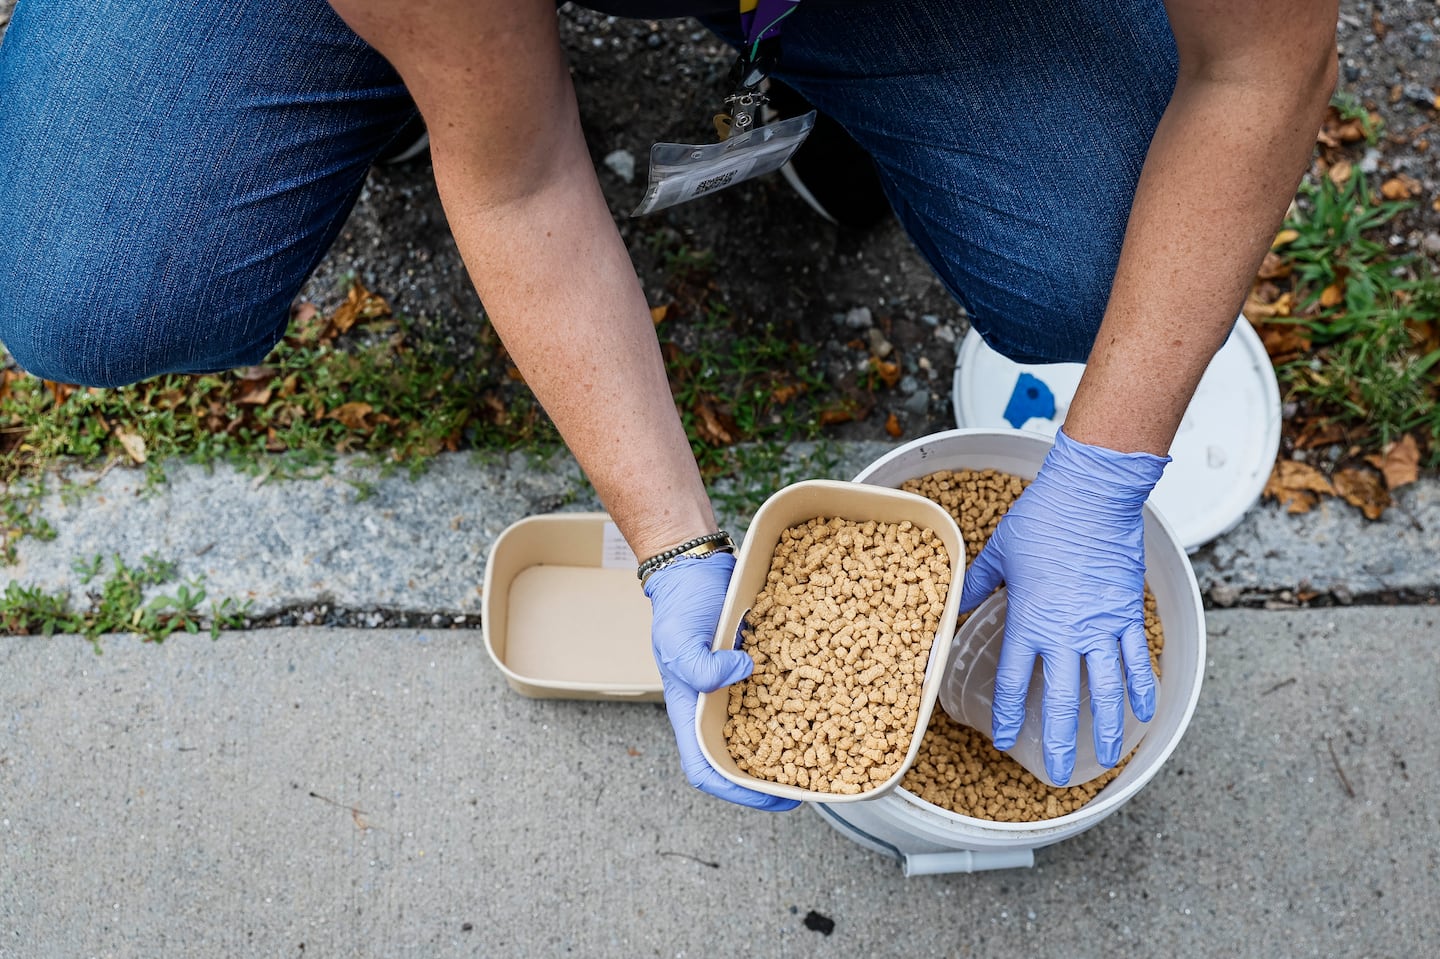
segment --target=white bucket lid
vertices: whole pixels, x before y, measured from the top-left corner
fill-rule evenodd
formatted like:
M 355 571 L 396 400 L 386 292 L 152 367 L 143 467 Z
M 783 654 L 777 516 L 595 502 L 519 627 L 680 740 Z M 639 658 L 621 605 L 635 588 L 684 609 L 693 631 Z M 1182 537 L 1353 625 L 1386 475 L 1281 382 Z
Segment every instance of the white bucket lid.
M 1277 456 L 1281 431 L 1281 407 L 1278 383 L 1264 346 L 1248 321 L 1242 316 L 1206 371 L 1183 418 L 1170 451 L 1172 460 L 1148 500 L 1174 529 L 1188 553 L 1234 527 L 1259 498 Z M 1018 364 L 990 348 L 972 327 L 961 344 L 954 376 L 953 401 L 956 423 L 960 428 L 1021 429 L 1053 437 L 1063 422 L 1085 367 L 1082 363 Z

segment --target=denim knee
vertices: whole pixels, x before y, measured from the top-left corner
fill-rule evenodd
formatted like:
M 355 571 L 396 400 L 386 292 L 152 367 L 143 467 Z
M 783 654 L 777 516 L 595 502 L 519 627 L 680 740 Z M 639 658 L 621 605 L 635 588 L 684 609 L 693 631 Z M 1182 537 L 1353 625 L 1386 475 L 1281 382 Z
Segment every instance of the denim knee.
M 1018 4 L 995 0 L 949 4 L 917 0 L 850 0 L 804 7 L 787 20 L 784 52 L 776 73 L 841 124 L 875 157 L 893 207 L 916 245 L 994 348 L 1024 362 L 1084 361 L 1090 351 L 1107 302 L 1136 186 L 1153 134 L 1173 92 L 1178 60 L 1164 4 L 1158 0 L 1079 0 L 1064 4 Z
M 1030 260 L 1021 276 L 1000 270 L 946 279 L 957 286 L 956 295 L 967 307 L 973 325 L 991 347 L 1018 363 L 1087 362 L 1107 306 L 1122 239 L 1118 230 L 1113 238 L 1098 235 L 1082 249 L 1053 249 Z
M 289 309 L 263 317 L 253 312 L 255 304 L 237 303 L 228 309 L 202 295 L 185 296 L 172 284 L 156 284 L 130 278 L 122 286 L 115 273 L 109 274 L 110 288 L 82 275 L 56 271 L 41 281 L 11 272 L 0 272 L 0 341 L 23 370 L 43 379 L 89 387 L 119 387 L 165 373 L 202 373 L 259 363 L 284 333 Z
M 360 192 L 373 157 L 413 114 L 413 105 L 393 67 L 349 29 L 325 0 L 302 0 L 278 5 L 249 0 L 220 4 L 180 0 L 164 4 L 21 3 L 0 45 L 0 250 L 0 340 L 23 367 L 44 378 L 107 388 L 170 372 L 206 372 L 259 362 L 283 334 L 291 302 L 338 233 Z

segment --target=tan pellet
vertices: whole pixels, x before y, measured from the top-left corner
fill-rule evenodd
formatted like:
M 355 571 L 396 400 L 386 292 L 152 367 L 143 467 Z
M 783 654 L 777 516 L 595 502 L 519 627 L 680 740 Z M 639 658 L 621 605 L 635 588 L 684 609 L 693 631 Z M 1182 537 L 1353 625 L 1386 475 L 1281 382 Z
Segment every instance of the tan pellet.
M 899 772 L 918 724 L 924 669 L 940 623 L 952 575 L 948 551 L 934 531 L 909 524 L 858 523 L 820 517 L 782 532 L 763 588 L 752 603 L 742 641 L 757 666 L 750 677 L 730 689 L 724 738 L 739 768 L 753 776 L 822 792 L 854 795 L 867 791 Z

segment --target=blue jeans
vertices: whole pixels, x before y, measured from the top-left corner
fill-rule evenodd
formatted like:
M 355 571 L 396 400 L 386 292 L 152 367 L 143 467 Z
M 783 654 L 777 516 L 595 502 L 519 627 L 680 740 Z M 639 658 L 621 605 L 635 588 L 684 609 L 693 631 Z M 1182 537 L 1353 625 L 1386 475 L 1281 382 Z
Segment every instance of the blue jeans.
M 259 363 L 284 333 L 292 301 L 343 225 L 374 159 L 415 110 L 395 71 L 320 0 L 134 0 L 21 0 L 0 49 L 0 308 L 0 340 L 22 366 L 45 379 L 111 387 L 167 372 L 201 372 Z M 1021 361 L 1083 360 L 1089 352 L 1109 291 L 1136 180 L 1154 128 L 1174 86 L 1175 50 L 1160 0 L 971 0 L 807 0 L 786 23 L 781 76 L 845 126 L 877 159 L 888 195 L 911 237 L 993 347 Z

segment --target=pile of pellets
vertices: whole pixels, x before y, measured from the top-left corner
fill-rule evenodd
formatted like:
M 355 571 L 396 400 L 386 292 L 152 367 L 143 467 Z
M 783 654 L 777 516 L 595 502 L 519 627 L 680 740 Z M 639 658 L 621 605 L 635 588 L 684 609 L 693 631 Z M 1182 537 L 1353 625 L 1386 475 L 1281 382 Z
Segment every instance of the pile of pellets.
M 1081 808 L 1124 769 L 1128 757 L 1093 781 L 1068 787 L 1052 787 L 1044 784 L 1009 757 L 996 750 L 986 734 L 960 724 L 937 708 L 933 713 L 916 761 L 902 781 L 902 787 L 927 802 L 960 814 L 993 821 L 1034 822 L 1056 818 Z M 901 488 L 923 495 L 945 507 L 957 521 L 965 541 L 967 558 L 973 561 L 1027 483 L 1017 476 L 992 470 L 941 471 L 906 482 Z M 1152 665 L 1158 678 L 1164 639 L 1154 599 L 1147 586 L 1145 597 L 1145 627 Z
M 757 664 L 751 677 L 730 687 L 724 737 L 730 754 L 742 771 L 761 779 L 830 794 L 855 795 L 871 790 L 900 771 L 917 728 L 925 668 L 938 630 L 952 575 L 951 558 L 935 531 L 902 523 L 853 522 L 821 517 L 784 530 L 774 552 L 765 585 L 754 600 L 742 630 L 743 646 Z

